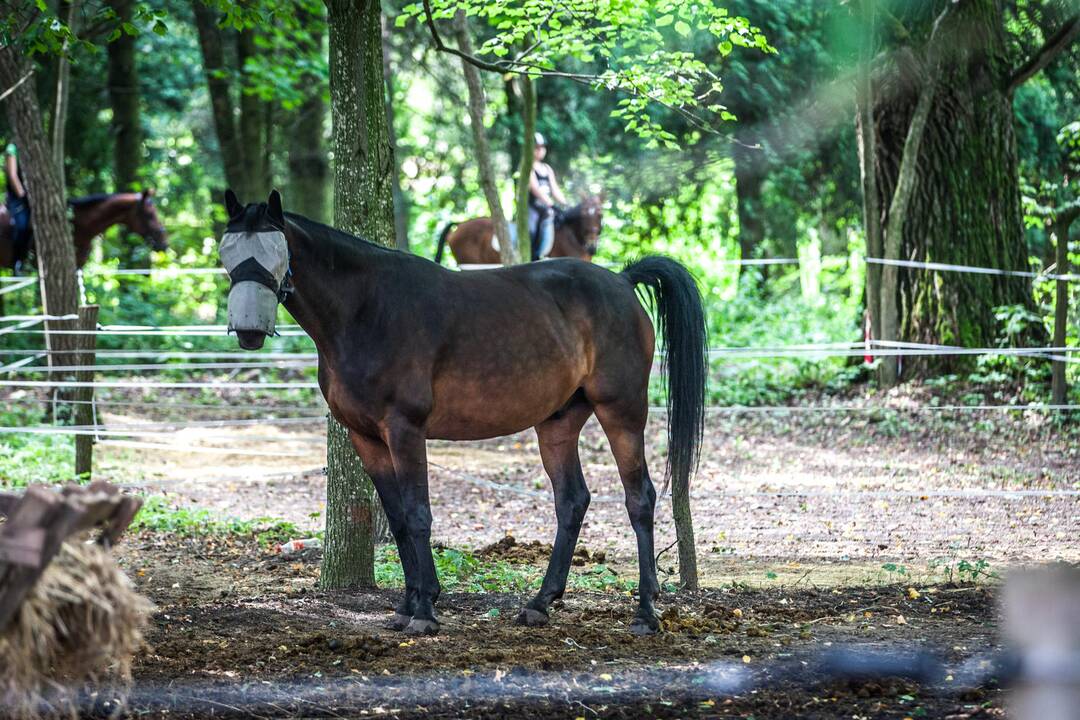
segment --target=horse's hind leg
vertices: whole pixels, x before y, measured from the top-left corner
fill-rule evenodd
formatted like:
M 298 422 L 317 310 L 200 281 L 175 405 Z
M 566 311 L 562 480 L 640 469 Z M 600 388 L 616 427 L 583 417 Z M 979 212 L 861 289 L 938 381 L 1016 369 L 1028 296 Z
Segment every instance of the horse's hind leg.
M 414 547 L 407 531 L 406 517 L 389 450 L 381 439 L 365 437 L 351 432 L 350 438 L 374 484 L 387 517 L 388 524 L 398 550 L 405 579 L 406 590 L 403 599 L 395 608 L 395 614 L 389 626 L 393 630 L 404 630 L 411 621 L 415 611 L 419 585 Z
M 555 499 L 557 522 L 556 536 L 549 564 L 539 592 L 526 606 L 517 618 L 517 623 L 532 626 L 546 625 L 548 621 L 548 607 L 553 600 L 562 596 L 565 590 L 573 553 L 590 499 L 590 495 L 583 476 L 578 451 L 578 441 L 581 429 L 592 412 L 591 405 L 577 395 L 570 405 L 535 427 L 545 470 L 551 479 Z
M 636 634 L 650 634 L 660 629 L 655 613 L 654 602 L 659 590 L 655 567 L 653 526 L 656 494 L 646 466 L 644 448 L 644 429 L 647 416 L 647 398 L 643 397 L 632 402 L 622 400 L 596 405 L 596 414 L 609 440 L 624 488 L 625 504 L 633 530 L 636 536 L 639 559 L 639 609 L 631 625 L 631 631 Z

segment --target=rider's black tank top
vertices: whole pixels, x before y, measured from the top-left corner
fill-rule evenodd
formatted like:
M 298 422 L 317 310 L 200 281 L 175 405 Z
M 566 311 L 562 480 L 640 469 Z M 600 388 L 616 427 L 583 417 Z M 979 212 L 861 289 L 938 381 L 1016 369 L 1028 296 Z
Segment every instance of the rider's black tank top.
M 542 170 L 535 168 L 533 170 L 537 179 L 537 184 L 546 191 L 549 196 L 551 192 L 551 177 L 549 173 L 540 171 Z M 533 205 L 540 206 L 544 206 L 540 199 L 530 192 L 530 201 Z

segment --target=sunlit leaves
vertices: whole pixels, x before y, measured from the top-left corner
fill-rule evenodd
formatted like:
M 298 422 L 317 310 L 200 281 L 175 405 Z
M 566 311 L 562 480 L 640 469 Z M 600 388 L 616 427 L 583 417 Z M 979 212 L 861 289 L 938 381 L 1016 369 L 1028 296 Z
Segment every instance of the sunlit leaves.
M 721 85 L 713 71 L 685 47 L 698 46 L 698 36 L 713 38 L 722 47 L 721 55 L 728 55 L 736 46 L 774 53 L 763 34 L 744 17 L 732 16 L 727 10 L 704 0 L 567 0 L 559 3 L 537 0 L 430 0 L 431 16 L 437 20 L 450 18 L 460 9 L 487 22 L 493 32 L 479 47 L 476 54 L 509 72 L 564 77 L 628 96 L 619 103 L 612 116 L 626 121 L 625 128 L 655 145 L 676 146 L 676 138 L 652 118 L 648 109 L 654 103 L 678 111 L 702 130 L 735 117 L 716 101 Z M 416 2 L 406 5 L 394 23 L 400 27 L 412 20 L 426 22 L 424 3 Z M 564 66 L 589 67 L 583 72 L 563 71 Z

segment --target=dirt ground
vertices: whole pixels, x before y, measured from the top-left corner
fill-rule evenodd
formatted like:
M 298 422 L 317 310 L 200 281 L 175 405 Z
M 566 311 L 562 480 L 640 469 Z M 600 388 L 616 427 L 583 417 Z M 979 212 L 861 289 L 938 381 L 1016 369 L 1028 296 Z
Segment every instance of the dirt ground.
M 549 627 L 526 630 L 511 623 L 525 598 L 506 594 L 448 594 L 439 601 L 442 632 L 436 637 L 414 639 L 383 628 L 396 599 L 396 592 L 316 591 L 318 552 L 286 558 L 239 539 L 183 540 L 147 534 L 130 539 L 117 553 L 137 584 L 158 606 L 148 638 L 152 649 L 137 660 L 130 714 L 140 717 L 523 717 L 703 717 L 808 718 L 1001 717 L 1003 697 L 995 690 L 956 692 L 945 679 L 925 687 L 901 679 L 816 681 L 815 665 L 820 652 L 859 642 L 879 650 L 910 651 L 914 642 L 930 647 L 955 662 L 995 646 L 994 588 L 986 586 L 908 588 L 902 585 L 836 589 L 809 587 L 754 589 L 739 585 L 661 597 L 663 633 L 641 639 L 626 631 L 636 601 L 620 593 L 572 593 L 554 609 Z M 744 680 L 763 685 L 760 690 L 739 684 Z
M 991 572 L 1033 562 L 1080 559 L 1080 431 L 1059 428 L 1042 413 L 912 413 L 880 410 L 864 412 L 801 411 L 784 414 L 712 414 L 708 417 L 701 466 L 691 489 L 699 551 L 705 584 L 802 580 L 816 584 L 889 581 L 884 564 L 903 566 L 908 573 L 929 573 L 947 579 L 963 563 L 981 563 Z M 183 429 L 167 437 L 171 447 L 143 449 L 107 444 L 98 447 L 95 463 L 98 475 L 165 493 L 179 504 L 213 508 L 229 516 L 285 518 L 309 534 L 322 528 L 325 450 L 320 423 L 305 426 Z M 434 539 L 451 547 L 480 548 L 510 533 L 521 541 L 552 541 L 555 513 L 532 430 L 508 438 L 474 443 L 429 442 Z M 585 546 L 606 551 L 609 564 L 631 571 L 636 561 L 634 540 L 626 516 L 615 466 L 599 426 L 590 420 L 581 440 L 582 467 L 594 497 L 580 536 Z M 658 486 L 663 480 L 664 417 L 653 412 L 648 430 L 651 468 Z M 657 548 L 663 548 L 675 540 L 666 496 L 657 507 Z M 893 405 L 923 404 L 919 398 L 900 398 Z M 662 568 L 670 571 L 670 552 L 660 558 Z M 116 416 L 110 422 L 138 422 L 139 418 Z M 228 452 L 276 453 L 272 456 L 232 454 Z
M 953 663 L 997 646 L 996 575 L 1016 566 L 1053 560 L 1080 561 L 1080 443 L 1075 430 L 1063 430 L 1039 414 L 872 412 L 710 415 L 693 498 L 705 591 L 662 595 L 663 633 L 644 639 L 628 634 L 635 599 L 622 593 L 569 592 L 545 629 L 524 629 L 511 623 L 526 597 L 510 594 L 446 594 L 439 603 L 443 631 L 435 638 L 411 639 L 383 628 L 396 598 L 395 592 L 325 592 L 315 589 L 318 554 L 286 558 L 243 538 L 184 539 L 152 534 L 137 535 L 118 551 L 126 568 L 159 609 L 148 639 L 152 647 L 136 664 L 132 715 L 178 717 L 539 717 L 968 718 L 1004 716 L 1003 695 L 997 690 L 958 692 L 945 681 L 923 685 L 903 680 L 820 680 L 820 653 L 852 643 L 898 652 L 926 646 Z M 289 518 L 309 534 L 322 526 L 322 426 L 310 425 L 235 429 L 187 428 L 162 441 L 175 449 L 100 445 L 95 456 L 99 475 L 167 494 L 178 504 L 213 508 L 228 516 Z M 529 432 L 493 442 L 429 444 L 435 539 L 449 546 L 479 549 L 513 533 L 519 544 L 496 555 L 511 562 L 541 562 L 554 528 L 554 513 L 533 437 Z M 582 533 L 580 563 L 604 562 L 622 577 L 636 578 L 634 550 L 614 466 L 599 427 L 587 426 L 581 454 L 594 500 Z M 650 464 L 658 484 L 663 476 L 663 416 L 656 413 L 649 426 Z M 657 547 L 675 540 L 666 501 L 658 507 Z M 659 562 L 669 581 L 677 577 L 671 550 Z

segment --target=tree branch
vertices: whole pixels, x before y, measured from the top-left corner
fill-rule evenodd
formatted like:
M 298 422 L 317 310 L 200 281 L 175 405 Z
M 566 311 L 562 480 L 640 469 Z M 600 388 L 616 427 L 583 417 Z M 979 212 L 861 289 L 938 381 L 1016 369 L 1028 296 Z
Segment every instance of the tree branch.
M 437 50 L 454 55 L 478 68 L 488 71 L 503 73 L 510 69 L 505 66 L 484 61 L 474 56 L 444 44 L 436 26 L 432 12 L 430 0 L 423 0 L 425 22 L 428 27 Z
M 1006 92 L 1010 95 L 1021 85 L 1044 68 L 1080 34 L 1080 15 L 1073 15 L 1058 31 L 1051 36 L 1039 50 L 1014 72 L 1010 79 Z
M 0 102 L 17 90 L 16 89 L 32 77 L 34 73 L 32 69 L 13 85 L 0 94 Z

